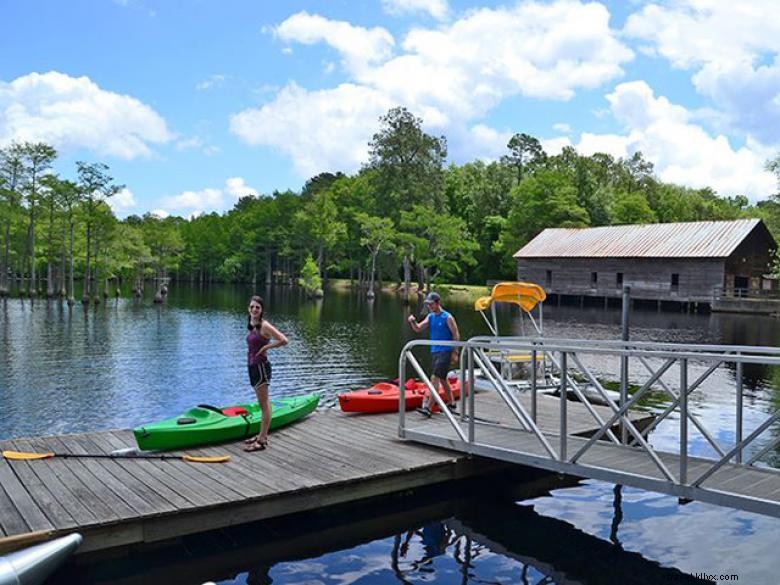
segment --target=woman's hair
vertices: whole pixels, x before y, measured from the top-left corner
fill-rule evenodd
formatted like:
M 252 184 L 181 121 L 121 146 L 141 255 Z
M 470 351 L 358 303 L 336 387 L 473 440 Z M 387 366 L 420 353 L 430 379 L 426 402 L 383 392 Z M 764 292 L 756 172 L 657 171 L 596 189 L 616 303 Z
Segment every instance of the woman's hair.
M 264 303 L 263 298 L 257 295 L 253 295 L 249 301 L 248 306 L 254 302 L 260 305 L 261 309 L 260 318 L 260 324 L 256 325 L 252 325 L 251 319 L 251 315 L 248 315 L 247 329 L 251 331 L 257 327 L 258 329 L 262 324 L 264 312 Z

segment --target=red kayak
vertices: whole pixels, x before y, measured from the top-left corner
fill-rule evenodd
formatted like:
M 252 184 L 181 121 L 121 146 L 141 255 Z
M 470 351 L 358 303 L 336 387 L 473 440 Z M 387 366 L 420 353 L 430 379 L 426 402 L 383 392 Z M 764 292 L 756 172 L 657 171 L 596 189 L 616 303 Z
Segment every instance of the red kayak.
M 399 388 L 397 383 L 385 382 L 380 382 L 369 388 L 340 394 L 338 396 L 341 409 L 345 412 L 380 413 L 397 412 L 399 407 Z M 420 407 L 427 390 L 426 386 L 423 382 L 410 379 L 405 384 L 405 399 L 407 411 Z M 454 399 L 457 400 L 460 396 L 460 382 L 458 378 L 448 378 L 452 389 Z M 439 389 L 439 394 L 442 400 L 446 400 L 443 390 Z M 435 403 L 432 410 L 436 410 Z

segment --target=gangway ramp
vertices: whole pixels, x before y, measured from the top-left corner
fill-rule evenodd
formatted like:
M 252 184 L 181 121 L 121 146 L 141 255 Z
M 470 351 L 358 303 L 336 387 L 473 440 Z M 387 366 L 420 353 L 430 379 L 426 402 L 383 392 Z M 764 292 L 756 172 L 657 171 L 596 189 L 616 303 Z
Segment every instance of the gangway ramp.
M 424 420 L 414 413 L 399 413 L 399 435 L 407 440 L 584 478 L 596 479 L 768 515 L 780 518 L 780 470 L 764 464 L 762 458 L 780 442 L 780 411 L 768 412 L 757 425 L 751 415 L 753 428 L 743 429 L 742 369 L 745 364 L 780 365 L 780 349 L 737 346 L 705 346 L 575 340 L 481 339 L 450 343 L 463 347 L 461 366 L 463 381 L 473 380 L 476 368 L 495 385 L 495 391 L 461 399 L 461 415 L 443 412 Z M 498 346 L 513 351 L 544 352 L 557 369 L 552 377 L 560 382 L 560 394 L 565 395 L 573 388 L 583 401 L 578 403 L 542 396 L 532 388 L 521 391 L 505 383 L 485 353 Z M 692 396 L 713 373 L 725 367 L 737 375 L 720 377 L 734 383 L 734 432 L 728 433 L 707 429 L 690 407 Z M 612 400 L 588 365 L 588 355 L 612 356 L 626 362 L 625 377 L 632 367 L 644 372 L 644 383 L 630 396 L 626 379 L 621 380 L 622 393 L 620 405 Z M 673 453 L 652 446 L 652 431 L 662 419 L 678 428 L 679 443 Z M 650 423 L 636 412 L 641 397 L 651 388 L 668 394 L 669 398 Z M 429 343 L 418 339 L 407 345 L 401 353 L 400 374 L 405 376 L 407 361 L 424 380 L 425 375 L 413 353 L 413 347 Z M 584 383 L 601 393 L 608 407 L 587 405 Z M 702 442 L 702 437 L 714 456 L 692 456 L 692 441 Z M 583 437 L 589 419 L 593 430 Z M 553 399 L 557 405 L 551 408 L 548 401 Z

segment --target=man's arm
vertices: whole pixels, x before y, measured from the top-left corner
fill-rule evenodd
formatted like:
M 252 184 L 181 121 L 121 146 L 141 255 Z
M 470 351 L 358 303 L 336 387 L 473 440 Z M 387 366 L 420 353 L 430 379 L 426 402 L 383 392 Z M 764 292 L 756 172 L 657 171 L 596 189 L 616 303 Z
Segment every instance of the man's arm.
M 459 330 L 457 324 L 452 315 L 449 315 L 447 321 L 448 326 L 453 337 L 453 341 L 459 341 L 460 337 Z
M 460 341 L 460 336 L 458 327 L 456 322 L 450 313 L 447 320 L 447 323 L 453 338 L 453 341 Z M 452 361 L 456 360 L 459 355 L 459 347 L 453 347 L 452 356 Z
M 408 317 L 408 321 L 412 329 L 416 332 L 420 332 L 428 327 L 428 315 L 422 321 L 418 322 L 413 314 Z

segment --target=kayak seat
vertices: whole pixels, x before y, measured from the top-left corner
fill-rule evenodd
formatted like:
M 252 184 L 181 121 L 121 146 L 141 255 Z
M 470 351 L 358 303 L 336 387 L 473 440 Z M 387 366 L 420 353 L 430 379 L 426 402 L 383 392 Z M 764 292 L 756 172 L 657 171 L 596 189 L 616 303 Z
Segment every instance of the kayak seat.
M 233 417 L 248 414 L 248 410 L 242 407 L 238 406 L 234 406 L 230 407 L 226 407 L 221 410 L 222 414 L 229 417 Z
M 405 385 L 405 389 L 408 390 L 413 390 L 417 387 L 417 382 L 412 378 L 411 378 L 406 381 Z
M 179 425 L 183 425 L 192 424 L 196 422 L 196 419 L 192 417 L 181 417 L 177 419 L 177 424 Z

